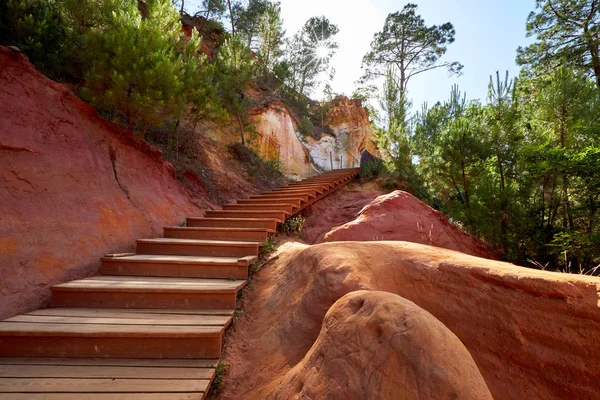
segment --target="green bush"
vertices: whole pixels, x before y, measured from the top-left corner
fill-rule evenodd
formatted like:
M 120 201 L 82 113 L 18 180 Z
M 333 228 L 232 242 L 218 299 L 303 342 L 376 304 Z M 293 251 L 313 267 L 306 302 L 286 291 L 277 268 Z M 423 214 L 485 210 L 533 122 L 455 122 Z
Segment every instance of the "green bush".
M 283 232 L 289 236 L 293 236 L 300 237 L 303 228 L 305 223 L 305 219 L 301 216 L 293 216 L 287 218 L 284 223 L 283 228 Z
M 303 135 L 306 136 L 312 136 L 314 131 L 314 126 L 312 122 L 309 117 L 303 116 L 298 125 L 299 132 Z

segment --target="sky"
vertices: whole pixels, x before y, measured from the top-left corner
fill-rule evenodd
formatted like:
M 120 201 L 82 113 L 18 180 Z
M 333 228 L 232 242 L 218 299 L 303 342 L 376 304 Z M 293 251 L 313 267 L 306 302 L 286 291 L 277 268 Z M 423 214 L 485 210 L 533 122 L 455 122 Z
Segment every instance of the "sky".
M 468 99 L 480 99 L 485 103 L 490 75 L 500 70 L 502 78 L 508 69 L 512 78 L 519 72 L 515 61 L 517 48 L 531 43 L 532 39 L 526 37 L 526 21 L 529 14 L 535 7 L 535 0 L 410 0 L 418 6 L 418 11 L 428 26 L 452 22 L 456 31 L 455 42 L 449 46 L 444 60 L 457 61 L 464 65 L 463 74 L 459 77 L 449 77 L 446 71 L 439 69 L 416 76 L 409 84 L 409 95 L 413 103 L 413 111 L 419 111 L 424 101 L 430 105 L 447 99 L 453 84 L 458 84 L 461 91 L 466 92 Z M 360 67 L 363 56 L 369 51 L 374 34 L 382 29 L 388 13 L 400 11 L 408 1 L 378 0 L 280 0 L 283 21 L 287 36 L 293 36 L 310 17 L 324 15 L 341 29 L 337 37 L 339 48 L 332 60 L 332 66 L 337 70 L 334 79 L 329 83 L 335 93 L 352 94 L 356 87 L 356 82 L 362 74 Z M 321 90 L 313 93 L 312 98 L 320 99 L 323 95 Z M 199 0 L 190 0 L 187 4 L 197 2 Z
M 461 77 L 449 77 L 446 71 L 439 69 L 416 76 L 409 84 L 409 95 L 413 103 L 413 111 L 419 111 L 424 101 L 430 105 L 448 99 L 452 84 L 458 84 L 461 91 L 466 92 L 468 99 L 480 99 L 485 102 L 487 98 L 487 88 L 491 74 L 500 71 L 503 78 L 507 69 L 512 77 L 518 74 L 518 68 L 515 62 L 517 48 L 531 43 L 532 39 L 526 37 L 526 21 L 529 14 L 535 7 L 535 0 L 412 0 L 428 26 L 452 22 L 456 31 L 455 42 L 449 46 L 443 60 L 458 61 L 465 66 Z M 330 83 L 336 93 L 352 94 L 356 86 L 355 82 L 362 75 L 360 67 L 362 58 L 369 50 L 374 34 L 382 29 L 388 13 L 399 11 L 409 2 L 385 0 L 281 0 L 282 16 L 287 35 L 297 32 L 308 18 L 315 15 L 324 15 L 340 27 L 340 32 L 337 37 L 340 47 L 331 62 L 337 73 Z M 315 93 L 314 97 L 319 98 L 322 93 Z

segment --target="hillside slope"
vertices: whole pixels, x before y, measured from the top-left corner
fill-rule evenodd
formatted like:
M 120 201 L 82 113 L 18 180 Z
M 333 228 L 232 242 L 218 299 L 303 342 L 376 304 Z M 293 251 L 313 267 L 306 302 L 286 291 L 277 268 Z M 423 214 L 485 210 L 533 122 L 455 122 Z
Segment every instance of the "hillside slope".
M 0 318 L 40 307 L 48 298 L 50 285 L 93 274 L 99 266 L 99 257 L 105 253 L 132 250 L 135 239 L 160 235 L 163 225 L 180 224 L 186 214 L 197 215 L 202 213 L 201 207 L 207 203 L 207 198 L 192 198 L 176 178 L 174 168 L 164 161 L 159 151 L 133 138 L 130 133 L 102 119 L 93 108 L 79 99 L 65 87 L 49 80 L 36 71 L 23 55 L 8 48 L 0 48 L 0 173 L 2 181 L 0 188 L 0 265 L 1 287 Z

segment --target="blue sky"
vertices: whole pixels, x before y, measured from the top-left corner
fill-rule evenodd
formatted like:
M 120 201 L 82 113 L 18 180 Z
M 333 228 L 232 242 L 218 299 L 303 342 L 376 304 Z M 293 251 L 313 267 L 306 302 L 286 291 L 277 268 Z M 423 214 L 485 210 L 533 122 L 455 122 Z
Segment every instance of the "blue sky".
M 462 91 L 466 91 L 468 98 L 486 100 L 489 76 L 499 70 L 503 76 L 508 69 L 512 78 L 519 72 L 515 62 L 517 47 L 532 42 L 526 36 L 525 25 L 528 14 L 535 9 L 535 0 L 413 0 L 427 25 L 451 22 L 456 30 L 456 41 L 450 46 L 444 59 L 461 62 L 464 66 L 463 76 L 450 78 L 444 70 L 431 71 L 416 77 L 409 85 L 409 94 L 413 101 L 413 111 L 420 110 L 422 102 L 434 103 L 448 98 L 452 85 L 457 83 Z M 407 2 L 387 0 L 280 0 L 285 28 L 289 37 L 300 29 L 306 20 L 315 15 L 324 15 L 339 26 L 340 32 L 337 37 L 340 47 L 332 62 L 337 72 L 331 84 L 335 92 L 351 95 L 355 87 L 355 82 L 361 75 L 360 65 L 364 54 L 368 51 L 374 34 L 382 29 L 386 17 L 389 13 L 401 10 Z M 317 91 L 313 97 L 320 98 L 323 94 Z M 193 7 L 194 0 L 187 2 Z
M 462 91 L 466 91 L 468 98 L 486 99 L 489 76 L 499 69 L 503 76 L 507 69 L 513 77 L 518 71 L 515 61 L 517 47 L 532 42 L 526 36 L 525 25 L 528 14 L 534 10 L 536 0 L 412 0 L 418 5 L 420 14 L 428 25 L 452 22 L 456 31 L 456 42 L 449 46 L 445 59 L 460 62 L 465 66 L 461 77 L 448 77 L 447 72 L 440 70 L 429 72 L 416 77 L 409 85 L 409 93 L 413 101 L 413 111 L 419 110 L 423 102 L 433 103 L 447 99 L 453 84 L 457 83 Z M 360 66 L 363 55 L 368 51 L 374 34 L 382 29 L 386 17 L 389 13 L 401 10 L 407 2 L 386 0 L 281 0 L 282 14 L 288 35 L 297 31 L 308 18 L 314 15 L 323 14 L 340 27 L 338 38 L 340 49 L 332 61 L 337 73 L 331 84 L 336 92 L 351 94 L 361 73 Z

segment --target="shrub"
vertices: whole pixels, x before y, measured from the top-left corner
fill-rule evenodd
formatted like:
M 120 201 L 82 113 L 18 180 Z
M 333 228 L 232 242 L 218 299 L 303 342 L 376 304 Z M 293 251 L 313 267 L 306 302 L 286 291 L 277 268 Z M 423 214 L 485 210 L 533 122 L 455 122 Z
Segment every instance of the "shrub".
M 312 136 L 314 131 L 314 127 L 312 122 L 309 117 L 304 116 L 300 121 L 299 125 L 298 123 L 298 128 L 300 133 L 305 136 Z

